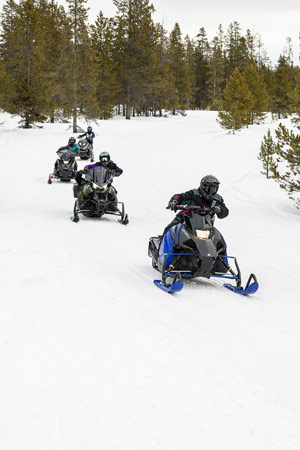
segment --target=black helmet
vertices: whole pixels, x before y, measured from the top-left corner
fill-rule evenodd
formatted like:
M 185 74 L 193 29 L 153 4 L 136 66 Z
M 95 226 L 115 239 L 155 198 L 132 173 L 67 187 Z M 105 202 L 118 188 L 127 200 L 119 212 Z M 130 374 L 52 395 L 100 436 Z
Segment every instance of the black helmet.
M 216 193 L 217 193 L 219 186 L 220 183 L 216 177 L 212 175 L 207 175 L 202 178 L 198 189 L 201 195 L 207 200 L 211 201 Z
M 99 158 L 100 162 L 104 164 L 105 165 L 107 165 L 108 164 L 110 160 L 110 156 L 108 152 L 101 152 L 99 156 Z
M 74 137 L 70 137 L 68 142 L 70 146 L 71 145 L 74 146 L 76 142 L 76 138 Z

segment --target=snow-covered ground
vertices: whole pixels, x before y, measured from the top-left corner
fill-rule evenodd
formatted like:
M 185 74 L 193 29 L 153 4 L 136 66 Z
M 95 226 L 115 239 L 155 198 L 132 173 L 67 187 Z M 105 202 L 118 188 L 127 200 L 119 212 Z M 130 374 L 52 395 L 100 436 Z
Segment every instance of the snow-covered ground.
M 72 133 L 66 124 L 45 125 L 43 129 L 17 129 L 17 119 L 2 114 L 0 118 L 1 175 L 0 180 L 0 293 L 0 450 L 300 450 L 300 298 L 299 294 L 300 214 L 277 185 L 260 174 L 262 168 L 257 156 L 262 138 L 268 127 L 275 130 L 277 122 L 251 127 L 234 136 L 228 135 L 217 125 L 215 112 L 189 112 L 187 117 L 157 118 L 116 119 L 96 124 L 95 154 L 106 149 L 125 172 L 115 183 L 119 198 L 124 201 L 131 222 L 123 227 L 113 217 L 94 220 L 84 218 L 77 224 L 70 221 L 74 202 L 71 183 L 47 183 L 48 174 L 52 169 L 58 147 L 66 144 Z M 185 284 L 184 290 L 175 295 L 168 295 L 154 286 L 153 279 L 160 278 L 147 255 L 148 238 L 161 232 L 174 214 L 165 208 L 171 195 L 196 187 L 205 174 L 213 174 L 221 180 L 220 192 L 230 211 L 228 218 L 215 222 L 226 238 L 229 254 L 238 256 L 244 283 L 251 272 L 256 274 L 261 288 L 253 297 L 245 298 L 224 289 L 220 281 L 198 279 Z

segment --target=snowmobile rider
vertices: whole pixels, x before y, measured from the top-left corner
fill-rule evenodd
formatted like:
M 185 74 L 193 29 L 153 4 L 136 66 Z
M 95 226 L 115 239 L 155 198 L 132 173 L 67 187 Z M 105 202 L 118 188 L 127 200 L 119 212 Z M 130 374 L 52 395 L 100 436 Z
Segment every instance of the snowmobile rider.
M 76 143 L 76 138 L 74 137 L 70 137 L 68 141 L 68 144 L 59 148 L 58 151 L 63 150 L 69 150 L 72 152 L 74 152 L 74 160 L 77 153 L 77 152 L 79 149 L 78 145 Z M 54 173 L 58 173 L 58 164 L 59 166 L 58 160 L 56 160 L 54 168 Z M 77 170 L 77 162 L 75 162 L 75 174 Z
M 201 180 L 199 188 L 182 193 L 173 195 L 168 204 L 167 209 L 170 209 L 176 212 L 178 205 L 183 204 L 199 206 L 203 209 L 209 209 L 220 219 L 227 217 L 229 213 L 229 211 L 224 202 L 223 198 L 217 193 L 219 188 L 220 183 L 216 177 L 212 175 L 206 175 Z M 183 222 L 185 215 L 189 214 L 189 210 L 188 210 L 178 213 L 171 223 L 165 228 L 163 235 L 173 226 Z M 222 244 L 227 248 L 223 237 L 221 235 Z
M 92 127 L 88 126 L 86 132 L 78 136 L 78 138 L 80 138 L 85 137 L 86 139 L 89 143 L 89 144 L 93 144 L 93 139 L 95 138 L 95 134 L 92 129 Z
M 114 177 L 120 176 L 124 171 L 116 165 L 110 158 L 109 152 L 102 152 L 99 156 L 99 161 L 93 164 L 85 166 L 83 170 L 78 171 L 75 177 L 75 179 L 79 186 L 84 186 L 85 180 L 82 175 L 94 170 L 98 167 L 105 167 L 112 172 L 112 177 L 109 183 L 109 191 L 108 195 L 109 199 L 114 205 L 112 206 L 112 210 L 117 210 L 117 195 L 116 197 L 117 192 L 115 188 L 111 185 Z
M 93 164 L 92 164 L 85 166 L 83 170 L 78 171 L 78 172 L 75 178 L 77 182 L 79 185 L 83 184 L 83 180 L 82 175 L 88 173 L 89 170 L 92 170 L 98 167 L 106 167 L 111 171 L 114 173 L 114 177 L 116 177 L 120 176 L 123 172 L 123 170 L 116 165 L 110 158 L 110 157 L 109 153 L 105 152 L 101 152 L 99 156 L 99 161 Z
M 70 137 L 68 141 L 68 144 L 65 146 L 60 147 L 58 150 L 62 150 L 67 149 L 73 152 L 75 152 L 75 157 L 78 150 L 79 150 L 79 146 L 76 143 L 76 138 L 74 137 Z

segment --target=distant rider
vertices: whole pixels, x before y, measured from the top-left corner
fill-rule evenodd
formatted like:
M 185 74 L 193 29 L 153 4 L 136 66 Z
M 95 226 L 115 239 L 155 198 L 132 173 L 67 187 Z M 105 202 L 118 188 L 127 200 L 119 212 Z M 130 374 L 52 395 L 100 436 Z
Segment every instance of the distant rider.
M 102 152 L 99 156 L 99 161 L 93 164 L 85 166 L 83 170 L 78 171 L 75 177 L 75 179 L 80 187 L 85 183 L 85 178 L 81 177 L 84 174 L 92 173 L 95 170 L 100 167 L 105 167 L 111 171 L 112 176 L 109 182 L 109 188 L 108 197 L 110 201 L 114 204 L 112 209 L 117 210 L 117 195 L 116 197 L 117 192 L 115 188 L 111 185 L 114 177 L 120 176 L 124 171 L 116 165 L 110 158 L 109 152 Z
M 78 136 L 78 138 L 80 138 L 85 137 L 88 142 L 92 145 L 93 143 L 93 139 L 95 138 L 95 134 L 92 129 L 93 128 L 89 126 L 88 128 L 87 126 L 87 131 L 84 133 Z
M 74 137 L 70 137 L 66 146 L 63 146 L 58 149 L 58 151 L 63 150 L 68 150 L 72 152 L 74 152 L 74 161 L 77 154 L 77 152 L 79 149 L 78 145 L 76 143 L 76 138 Z M 58 168 L 59 164 L 59 160 L 57 159 L 55 163 L 54 169 L 54 173 L 58 174 L 59 170 Z M 74 172 L 76 173 L 77 169 L 77 163 L 75 160 Z
M 92 129 L 93 128 L 89 126 L 86 132 L 78 136 L 78 138 L 86 137 L 85 138 L 86 140 L 89 144 L 89 150 L 91 158 L 91 162 L 95 161 L 94 160 L 93 145 L 93 139 L 95 138 L 95 134 Z
M 65 146 L 60 147 L 58 150 L 62 150 L 67 149 L 73 152 L 75 152 L 74 155 L 76 156 L 77 151 L 79 150 L 79 146 L 76 143 L 76 138 L 74 137 L 70 137 L 68 141 L 68 144 Z
M 219 219 L 222 219 L 228 216 L 229 211 L 224 202 L 223 198 L 217 193 L 219 188 L 220 183 L 216 177 L 212 175 L 207 175 L 202 178 L 199 187 L 180 194 L 176 194 L 172 196 L 168 204 L 168 208 L 176 212 L 178 205 L 184 204 L 202 207 L 201 208 L 205 211 L 205 209 L 211 210 L 213 215 L 216 214 Z M 163 235 L 173 226 L 183 222 L 186 215 L 191 215 L 187 205 L 187 209 L 178 213 L 173 220 L 165 229 Z M 221 234 L 222 247 L 226 247 L 224 239 Z M 201 213 L 205 215 L 205 212 Z

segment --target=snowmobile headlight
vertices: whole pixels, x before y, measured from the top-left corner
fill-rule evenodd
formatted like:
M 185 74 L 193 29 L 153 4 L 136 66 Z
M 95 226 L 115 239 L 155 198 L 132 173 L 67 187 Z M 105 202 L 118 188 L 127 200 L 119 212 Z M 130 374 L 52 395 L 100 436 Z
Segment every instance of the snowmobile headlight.
M 63 160 L 64 165 L 65 164 L 69 164 L 69 160 Z
M 208 230 L 196 230 L 196 238 L 199 239 L 204 240 L 208 240 L 210 235 L 210 231 Z

